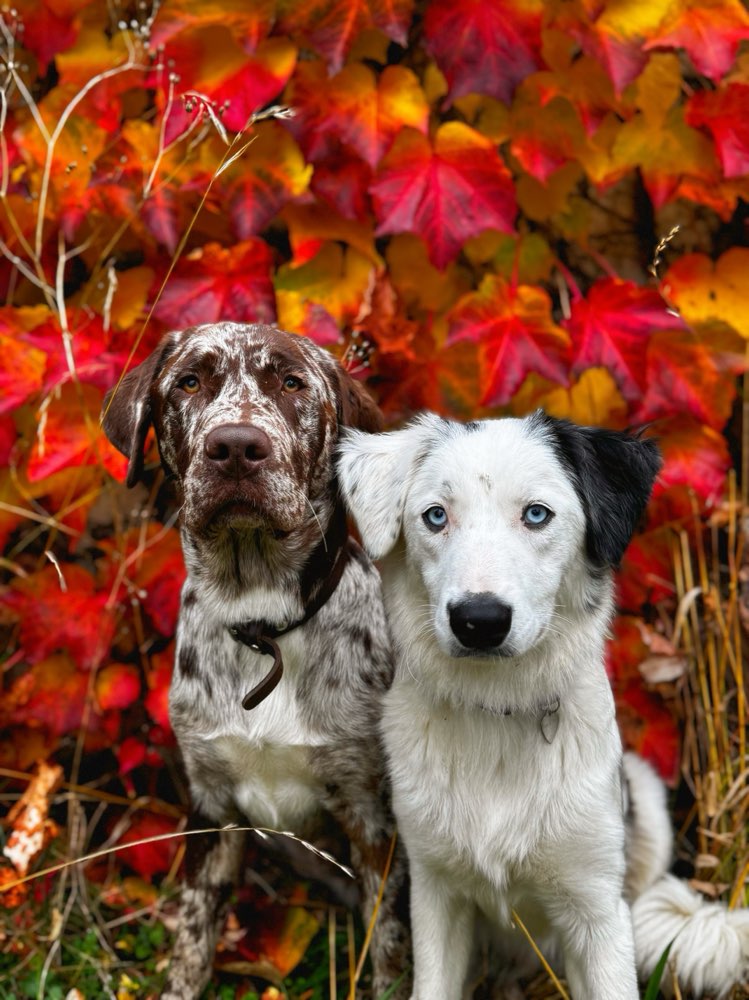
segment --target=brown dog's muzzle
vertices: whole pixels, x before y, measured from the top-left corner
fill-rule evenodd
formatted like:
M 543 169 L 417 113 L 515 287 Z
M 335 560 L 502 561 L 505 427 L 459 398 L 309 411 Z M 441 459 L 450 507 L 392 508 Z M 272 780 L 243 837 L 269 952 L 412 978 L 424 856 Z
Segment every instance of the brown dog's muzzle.
M 204 443 L 204 454 L 211 467 L 224 477 L 238 481 L 257 473 L 272 453 L 272 445 L 270 439 L 264 431 L 251 425 L 237 424 L 225 424 L 214 428 L 207 434 Z

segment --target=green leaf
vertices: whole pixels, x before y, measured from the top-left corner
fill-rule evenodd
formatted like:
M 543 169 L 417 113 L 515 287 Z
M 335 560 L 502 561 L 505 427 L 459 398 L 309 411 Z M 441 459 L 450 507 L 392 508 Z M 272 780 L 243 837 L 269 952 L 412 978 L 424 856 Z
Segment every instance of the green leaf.
M 648 982 L 643 1000 L 657 1000 L 660 985 L 666 965 L 674 940 L 673 938 L 667 946 L 660 958 Z

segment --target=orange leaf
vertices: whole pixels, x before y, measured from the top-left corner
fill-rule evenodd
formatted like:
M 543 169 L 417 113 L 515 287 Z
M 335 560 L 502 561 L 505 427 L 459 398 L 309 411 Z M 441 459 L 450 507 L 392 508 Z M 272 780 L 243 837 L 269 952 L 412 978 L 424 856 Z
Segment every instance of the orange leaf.
M 101 465 L 116 478 L 125 479 L 127 461 L 107 440 L 99 425 L 99 415 L 104 394 L 93 386 L 84 384 L 77 386 L 69 383 L 59 387 L 52 397 L 48 397 L 38 414 L 38 429 L 26 469 L 29 481 L 36 482 L 70 466 Z
M 720 431 L 729 419 L 737 392 L 736 376 L 744 370 L 745 362 L 742 340 L 730 330 L 722 328 L 709 332 L 703 337 L 681 332 L 661 331 L 653 333 L 649 340 L 647 352 L 646 392 L 635 418 L 637 422 L 647 422 L 662 417 L 688 413 L 702 423 Z
M 95 686 L 96 699 L 102 711 L 127 708 L 139 697 L 141 684 L 140 672 L 136 667 L 125 664 L 111 664 L 97 671 Z
M 304 158 L 288 130 L 273 120 L 258 123 L 254 130 L 255 138 L 241 160 L 241 170 L 238 179 L 228 192 L 233 228 L 241 240 L 260 233 L 286 204 L 306 191 L 313 173 L 313 166 L 305 164 Z
M 668 14 L 653 36 L 648 39 L 644 49 L 661 48 L 684 48 L 698 72 L 715 82 L 722 78 L 732 66 L 740 42 L 749 38 L 749 15 L 740 0 L 681 0 L 669 5 Z
M 283 265 L 277 270 L 275 280 L 280 324 L 283 328 L 305 333 L 318 343 L 329 344 L 340 340 L 340 328 L 346 323 L 352 321 L 358 312 L 374 268 L 372 261 L 352 247 L 345 249 L 338 243 L 329 242 L 324 244 L 311 260 L 297 267 Z
M 6 725 L 24 725 L 30 728 L 44 728 L 51 734 L 58 737 L 74 731 L 80 726 L 85 706 L 88 687 L 88 676 L 79 670 L 66 654 L 57 654 L 38 663 L 13 683 L 6 695 L 7 701 L 0 710 L 0 716 Z
M 681 415 L 659 423 L 657 430 L 659 443 L 664 459 L 664 465 L 657 479 L 653 495 L 657 499 L 677 502 L 675 487 L 686 487 L 693 490 L 702 503 L 713 503 L 718 500 L 722 492 L 730 460 L 725 438 L 716 430 L 699 424 L 691 418 Z
M 46 355 L 16 335 L 11 337 L 8 332 L 0 332 L 0 413 L 5 413 L 21 405 L 41 389 L 46 365 Z

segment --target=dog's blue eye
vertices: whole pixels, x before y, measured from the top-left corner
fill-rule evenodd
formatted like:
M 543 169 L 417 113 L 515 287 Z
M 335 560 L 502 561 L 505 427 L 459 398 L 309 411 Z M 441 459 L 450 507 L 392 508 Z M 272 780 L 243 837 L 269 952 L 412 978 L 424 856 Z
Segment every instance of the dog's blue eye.
M 438 505 L 434 505 L 426 510 L 423 514 L 422 517 L 428 528 L 433 531 L 441 531 L 446 525 L 448 521 L 447 513 L 444 508 Z
M 522 519 L 526 526 L 533 528 L 540 527 L 550 521 L 554 514 L 549 508 L 541 504 L 531 504 L 523 511 Z

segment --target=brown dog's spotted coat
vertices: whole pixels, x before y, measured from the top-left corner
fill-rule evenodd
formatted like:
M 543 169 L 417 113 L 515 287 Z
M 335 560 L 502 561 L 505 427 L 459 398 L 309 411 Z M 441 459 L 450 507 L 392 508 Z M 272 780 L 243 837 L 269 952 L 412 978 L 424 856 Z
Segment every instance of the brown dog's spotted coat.
M 104 431 L 130 459 L 129 484 L 141 478 L 146 434 L 154 426 L 164 467 L 176 483 L 187 577 L 182 596 L 169 714 L 188 772 L 196 827 L 245 822 L 300 834 L 322 808 L 333 815 L 351 840 L 353 865 L 359 877 L 365 920 L 374 904 L 393 829 L 378 746 L 381 698 L 392 680 L 392 661 L 378 575 L 366 556 L 355 549 L 332 596 L 308 622 L 278 639 L 285 667 L 284 679 L 268 698 L 249 713 L 242 708 L 242 696 L 269 671 L 269 658 L 233 640 L 227 628 L 232 622 L 263 621 L 278 628 L 299 619 L 328 576 L 347 534 L 331 462 L 341 425 L 375 431 L 379 422 L 377 408 L 331 356 L 308 340 L 265 326 L 221 323 L 168 334 L 153 354 L 127 375 L 105 404 Z M 210 977 L 215 944 L 228 897 L 240 874 L 244 839 L 239 832 L 187 837 L 186 880 L 174 953 L 163 998 L 185 1000 L 198 996 Z M 387 885 L 372 944 L 375 997 L 403 974 L 408 958 L 406 929 L 398 916 L 406 878 L 404 862 L 398 854 Z M 404 978 L 392 996 L 410 995 Z

